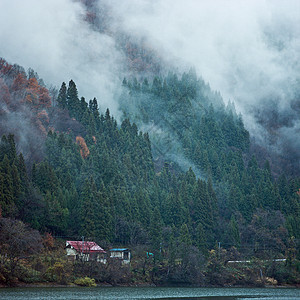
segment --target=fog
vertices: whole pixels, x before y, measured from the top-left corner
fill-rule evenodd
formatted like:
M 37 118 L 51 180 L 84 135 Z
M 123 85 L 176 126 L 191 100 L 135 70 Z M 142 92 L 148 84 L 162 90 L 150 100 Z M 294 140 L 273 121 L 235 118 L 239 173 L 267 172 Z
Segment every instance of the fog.
M 124 53 L 118 48 L 115 38 L 117 34 L 125 34 L 138 41 L 143 38 L 161 57 L 166 65 L 173 66 L 180 72 L 184 71 L 193 66 L 204 80 L 209 83 L 212 89 L 220 91 L 225 101 L 234 100 L 237 111 L 243 114 L 246 126 L 259 142 L 273 147 L 282 146 L 285 142 L 291 145 L 290 149 L 297 149 L 295 142 L 299 133 L 299 77 L 300 33 L 300 1 L 294 0 L 253 0 L 249 1 L 231 0 L 216 0 L 212 1 L 198 0 L 104 0 L 86 1 L 98 16 L 100 23 L 104 22 L 103 11 L 107 13 L 105 21 L 108 28 L 104 31 L 97 30 L 84 20 L 86 7 L 80 1 L 64 0 L 50 0 L 46 1 L 34 0 L 1 0 L 0 5 L 0 55 L 10 62 L 19 64 L 27 68 L 32 67 L 48 83 L 58 85 L 72 78 L 76 82 L 80 94 L 89 99 L 96 96 L 102 109 L 108 106 L 115 115 L 119 115 L 116 95 L 124 67 L 125 60 Z M 269 133 L 275 130 L 277 139 L 271 139 Z
M 33 68 L 46 83 L 59 87 L 63 81 L 68 82 L 71 78 L 76 82 L 80 95 L 85 96 L 88 100 L 96 96 L 104 110 L 108 105 L 113 112 L 117 113 L 117 105 L 114 100 L 114 94 L 119 84 L 119 80 L 116 76 L 119 72 L 119 54 L 115 47 L 115 42 L 111 37 L 91 30 L 90 25 L 84 21 L 85 9 L 81 4 L 70 0 L 28 0 L 24 1 L 16 0 L 0 0 L 0 57 L 4 58 L 11 63 L 17 63 L 26 69 Z
M 238 112 L 242 113 L 247 128 L 255 138 L 256 142 L 278 153 L 283 153 L 300 166 L 299 136 L 300 80 L 300 1 L 253 0 L 249 1 L 227 0 L 206 1 L 202 0 L 159 0 L 155 1 L 145 0 L 137 0 L 123 1 L 114 0 L 110 1 L 115 21 L 115 26 L 140 38 L 144 38 L 164 59 L 170 65 L 176 66 L 181 72 L 193 66 L 199 75 L 210 84 L 211 88 L 220 91 L 225 101 L 233 100 Z
M 243 113 L 248 128 L 258 136 L 260 127 L 254 119 L 253 108 L 262 105 L 264 109 L 275 100 L 279 112 L 285 113 L 294 97 L 292 89 L 299 77 L 300 35 L 300 1 L 257 1 L 217 0 L 213 1 L 181 0 L 165 0 L 152 1 L 144 0 L 118 1 L 114 0 L 112 6 L 122 28 L 128 32 L 133 32 L 138 36 L 147 37 L 151 45 L 157 49 L 176 65 L 184 69 L 185 66 L 194 66 L 198 74 L 208 81 L 212 88 L 221 91 L 225 101 L 234 100 L 238 111 Z

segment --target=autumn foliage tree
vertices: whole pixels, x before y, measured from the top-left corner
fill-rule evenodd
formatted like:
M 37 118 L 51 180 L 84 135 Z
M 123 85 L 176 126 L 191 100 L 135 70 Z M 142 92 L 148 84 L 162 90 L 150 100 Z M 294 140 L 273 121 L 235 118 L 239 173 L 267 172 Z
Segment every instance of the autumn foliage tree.
M 36 78 L 32 77 L 34 78 L 30 78 L 27 82 L 26 91 L 26 98 L 25 96 L 26 101 L 33 105 L 33 107 L 37 109 L 46 108 L 50 108 L 51 106 L 51 99 L 49 95 L 49 91 L 44 87 L 40 86 Z
M 28 104 L 33 108 L 37 110 L 51 107 L 51 98 L 49 92 L 47 88 L 41 85 L 41 79 L 39 83 L 38 78 L 31 75 L 34 74 L 38 75 L 32 70 L 30 70 L 30 74 L 27 76 L 23 68 L 17 65 L 11 65 L 7 63 L 4 59 L 0 58 L 0 100 L 4 100 L 8 105 L 10 101 L 11 103 L 10 94 L 13 94 L 15 102 L 19 103 L 19 102 L 23 103 L 24 102 Z
M 41 142 L 42 143 L 50 127 L 48 115 L 51 104 L 51 96 L 49 90 L 45 87 L 43 82 L 33 70 L 29 69 L 27 74 L 23 68 L 17 65 L 12 65 L 0 58 L 0 135 L 14 133 L 15 137 L 17 141 L 26 140 L 26 145 L 23 143 L 22 149 L 26 162 L 35 160 L 43 155 Z
M 85 159 L 89 156 L 90 152 L 85 141 L 83 137 L 79 136 L 77 136 L 76 139 L 76 143 L 79 145 L 80 149 L 80 153 L 83 159 Z
M 11 89 L 13 92 L 20 93 L 20 94 L 25 91 L 24 90 L 27 84 L 27 80 L 25 75 L 22 73 L 18 73 L 13 82 Z

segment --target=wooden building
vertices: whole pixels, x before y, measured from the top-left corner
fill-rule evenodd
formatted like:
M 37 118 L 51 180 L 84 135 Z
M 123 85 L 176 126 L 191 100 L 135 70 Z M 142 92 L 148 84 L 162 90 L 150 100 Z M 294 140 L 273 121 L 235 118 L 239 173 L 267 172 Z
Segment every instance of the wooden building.
M 66 250 L 68 258 L 74 260 L 91 261 L 95 261 L 100 262 L 105 264 L 106 262 L 106 251 L 103 250 L 97 243 L 89 241 L 66 241 Z
M 127 248 L 114 248 L 109 250 L 110 254 L 110 258 L 113 259 L 117 259 L 121 261 L 123 265 L 124 264 L 129 264 L 130 262 L 131 257 L 131 253 L 129 249 Z

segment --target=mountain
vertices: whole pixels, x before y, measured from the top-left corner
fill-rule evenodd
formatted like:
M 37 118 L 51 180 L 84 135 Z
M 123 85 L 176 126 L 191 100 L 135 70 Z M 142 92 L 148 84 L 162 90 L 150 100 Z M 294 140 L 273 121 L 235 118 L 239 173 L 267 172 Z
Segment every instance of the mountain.
M 198 78 L 193 70 L 179 77 L 172 72 L 165 78 L 154 77 L 151 83 L 145 78 L 141 84 L 135 77 L 132 81 L 123 80 L 123 92 L 120 96 L 120 102 L 124 112 L 124 121 L 119 125 L 109 111 L 100 114 L 96 97 L 87 103 L 83 97 L 79 98 L 76 83 L 72 79 L 67 85 L 63 83 L 59 91 L 55 106 L 51 105 L 51 98 L 48 90 L 39 83 L 38 76 L 27 75 L 22 68 L 10 65 L 2 60 L 2 88 L 6 96 L 2 98 L 1 125 L 2 135 L 2 171 L 3 175 L 2 188 L 4 197 L 1 205 L 3 217 L 17 217 L 30 224 L 37 229 L 59 235 L 89 236 L 99 240 L 129 244 L 150 243 L 155 237 L 151 235 L 151 227 L 169 228 L 177 232 L 185 224 L 190 232 L 192 242 L 197 245 L 197 231 L 200 225 L 207 238 L 206 247 L 213 247 L 215 241 L 221 240 L 224 246 L 243 246 L 254 247 L 254 240 L 245 237 L 241 234 L 261 214 L 280 214 L 282 222 L 276 225 L 272 234 L 278 238 L 277 229 L 286 233 L 281 244 L 285 245 L 289 235 L 298 238 L 299 206 L 298 200 L 299 178 L 286 178 L 285 174 L 274 180 L 268 160 L 261 168 L 249 150 L 251 143 L 249 133 L 244 127 L 241 115 L 237 115 L 232 103 L 225 106 L 220 94 L 213 92 L 203 80 Z M 233 217 L 239 225 L 238 240 L 233 240 L 230 234 Z M 24 125 L 16 128 L 10 124 L 25 121 Z M 146 134 L 139 131 L 138 127 L 145 128 Z M 28 170 L 24 167 L 23 151 Z M 159 216 L 154 225 L 152 220 Z

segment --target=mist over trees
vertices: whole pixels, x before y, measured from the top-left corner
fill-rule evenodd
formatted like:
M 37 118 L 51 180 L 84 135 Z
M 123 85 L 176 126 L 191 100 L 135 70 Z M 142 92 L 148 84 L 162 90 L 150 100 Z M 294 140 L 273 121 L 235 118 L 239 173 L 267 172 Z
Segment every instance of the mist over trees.
M 10 97 L 1 112 L 7 119 L 13 112 L 13 101 L 17 101 L 17 111 L 26 107 L 31 118 L 30 126 L 37 127 L 42 137 L 42 149 L 37 160 L 25 159 L 16 145 L 13 134 L 2 135 L 1 144 L 1 207 L 2 217 L 16 217 L 42 232 L 48 232 L 60 236 L 85 236 L 98 241 L 130 245 L 145 244 L 156 254 L 163 249 L 165 255 L 170 255 L 175 244 L 186 244 L 198 248 L 205 256 L 218 240 L 226 250 L 234 247 L 246 255 L 264 255 L 266 248 L 284 256 L 290 237 L 299 238 L 299 178 L 292 178 L 287 174 L 274 178 L 268 160 L 262 167 L 258 163 L 256 157 L 249 152 L 250 136 L 243 124 L 242 116 L 236 114 L 233 104 L 225 106 L 220 95 L 214 92 L 192 70 L 179 77 L 171 72 L 166 78 L 156 77 L 152 80 L 123 79 L 124 93 L 120 96 L 124 104 L 124 119 L 119 125 L 108 109 L 103 113 L 99 112 L 97 98 L 87 102 L 83 97 L 79 98 L 75 82 L 63 83 L 58 93 L 55 107 L 51 106 L 40 96 L 34 101 L 27 100 L 39 96 L 39 89 L 32 90 L 32 81 L 24 74 L 17 73 L 8 82 L 7 91 L 18 96 Z M 183 172 L 178 157 L 172 161 L 172 153 L 177 150 L 176 156 L 186 156 L 200 174 L 196 174 L 191 167 Z M 136 124 L 150 128 L 149 133 L 140 132 Z M 47 116 L 47 122 L 41 123 L 39 115 Z M 171 137 L 168 143 L 164 139 L 165 132 Z M 2 73 L 8 65 L 3 62 Z M 270 223 L 262 224 L 266 219 Z M 16 129 L 16 137 L 20 134 Z
M 17 5 L 16 0 L 3 0 L 0 12 L 1 28 L 0 39 L 3 43 L 0 52 L 1 56 L 26 68 L 34 68 L 48 83 L 59 87 L 62 81 L 73 78 L 83 95 L 88 99 L 101 96 L 100 106 L 103 112 L 108 107 L 118 121 L 120 116 L 118 99 L 120 77 L 131 75 L 147 77 L 166 74 L 170 70 L 182 73 L 194 66 L 198 74 L 208 81 L 213 90 L 220 90 L 226 104 L 230 100 L 235 102 L 237 111 L 242 113 L 245 126 L 255 140 L 258 157 L 262 146 L 275 156 L 273 160 L 279 160 L 290 169 L 294 167 L 294 175 L 299 167 L 299 142 L 294 137 L 299 133 L 299 70 L 298 65 L 300 49 L 299 28 L 299 0 L 267 1 L 256 0 L 244 2 L 233 0 L 224 4 L 222 0 L 210 1 L 202 1 L 188 0 L 185 6 L 181 0 L 135 1 L 126 2 L 118 0 L 93 0 L 87 1 L 55 0 L 44 2 L 33 0 Z M 14 30 L 14 39 L 9 33 Z M 50 39 L 52 47 L 47 47 Z M 284 155 L 276 157 L 278 153 Z

